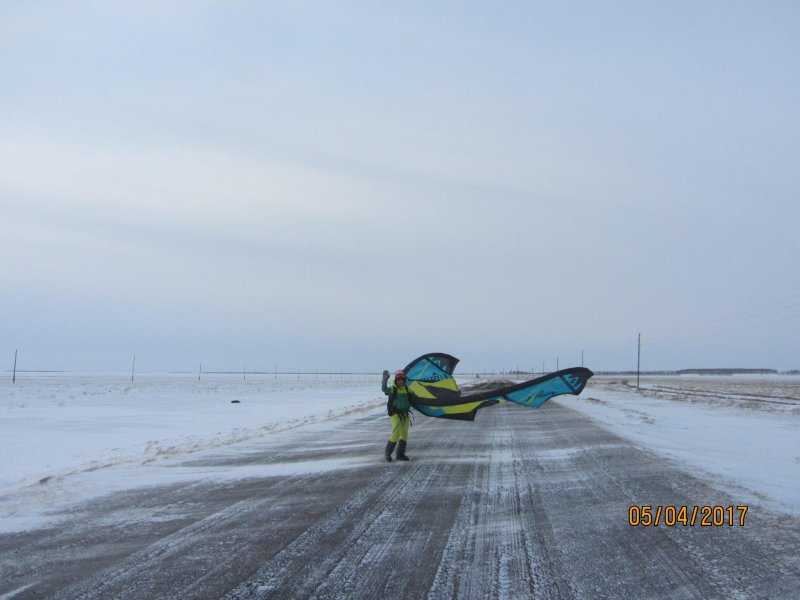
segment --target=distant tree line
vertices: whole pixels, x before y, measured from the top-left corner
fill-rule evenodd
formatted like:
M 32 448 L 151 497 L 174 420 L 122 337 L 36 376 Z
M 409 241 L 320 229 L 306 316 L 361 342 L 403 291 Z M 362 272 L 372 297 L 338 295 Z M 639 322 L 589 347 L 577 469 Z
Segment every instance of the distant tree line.
M 726 368 L 695 368 L 695 369 L 648 371 L 641 371 L 641 375 L 648 375 L 652 376 L 665 375 L 738 375 L 742 374 L 746 375 L 751 374 L 760 375 L 781 374 L 779 370 L 771 369 Z M 636 371 L 597 371 L 596 375 L 636 375 Z M 800 375 L 800 370 L 796 369 L 784 372 L 784 374 L 795 375 Z
M 724 368 L 718 368 L 716 369 L 688 369 L 676 371 L 676 374 L 683 375 L 683 374 L 706 375 L 727 375 L 750 374 L 762 375 L 771 374 L 778 374 L 778 371 L 773 369 Z

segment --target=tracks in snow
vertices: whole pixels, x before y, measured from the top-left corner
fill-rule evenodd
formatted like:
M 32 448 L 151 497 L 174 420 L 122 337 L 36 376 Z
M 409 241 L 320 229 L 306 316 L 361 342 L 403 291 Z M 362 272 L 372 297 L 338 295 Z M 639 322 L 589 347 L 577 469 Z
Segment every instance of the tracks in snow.
M 705 391 L 688 388 L 662 385 L 652 385 L 646 390 L 676 396 L 710 398 L 718 400 L 749 402 L 758 402 L 770 404 L 778 404 L 792 406 L 800 406 L 800 399 L 794 396 L 777 394 L 767 394 L 752 392 L 747 392 Z

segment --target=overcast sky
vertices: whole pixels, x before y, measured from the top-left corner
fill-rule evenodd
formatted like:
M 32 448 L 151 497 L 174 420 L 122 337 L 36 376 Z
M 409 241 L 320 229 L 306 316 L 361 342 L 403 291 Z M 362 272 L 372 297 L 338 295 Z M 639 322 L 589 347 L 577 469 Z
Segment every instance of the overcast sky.
M 0 3 L 0 368 L 10 370 L 17 347 L 22 369 L 126 370 L 134 353 L 142 370 L 247 369 L 395 369 L 428 350 L 461 356 L 463 371 L 580 365 L 599 370 L 635 369 L 637 333 L 642 332 L 642 368 L 737 367 L 800 368 L 800 35 L 799 2 L 249 2 L 195 1 L 11 2 Z

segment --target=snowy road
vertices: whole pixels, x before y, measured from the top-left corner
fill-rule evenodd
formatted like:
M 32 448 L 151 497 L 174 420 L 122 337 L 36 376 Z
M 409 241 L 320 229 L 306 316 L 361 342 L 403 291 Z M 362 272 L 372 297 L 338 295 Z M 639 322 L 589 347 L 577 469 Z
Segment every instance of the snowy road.
M 380 408 L 357 412 L 332 427 L 307 427 L 248 447 L 248 452 L 193 459 L 192 467 L 243 469 L 288 463 L 308 466 L 295 474 L 201 483 L 182 483 L 115 494 L 91 501 L 70 519 L 44 530 L 0 535 L 0 598 L 382 598 L 639 598 L 796 597 L 800 586 L 800 527 L 796 518 L 754 506 L 747 512 L 744 526 L 631 527 L 628 523 L 629 505 L 742 505 L 744 500 L 718 490 L 674 463 L 638 448 L 567 407 L 552 402 L 537 411 L 506 404 L 482 411 L 474 424 L 416 418 L 411 434 L 409 464 L 387 464 L 380 459 L 388 424 Z M 330 459 L 335 469 L 317 468 Z

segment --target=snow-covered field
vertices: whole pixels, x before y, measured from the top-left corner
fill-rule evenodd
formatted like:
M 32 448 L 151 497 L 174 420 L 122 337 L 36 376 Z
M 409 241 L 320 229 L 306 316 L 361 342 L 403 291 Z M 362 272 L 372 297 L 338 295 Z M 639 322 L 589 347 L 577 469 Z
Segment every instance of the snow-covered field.
M 284 436 L 301 427 L 325 429 L 326 425 L 383 405 L 378 383 L 371 377 L 295 377 L 249 376 L 247 380 L 234 376 L 204 376 L 203 381 L 191 376 L 140 375 L 133 384 L 126 376 L 55 374 L 23 376 L 16 384 L 0 380 L 0 532 L 32 528 L 54 518 L 52 513 L 84 500 L 121 489 L 190 480 L 263 475 L 280 468 L 332 470 L 342 466 L 338 460 L 264 467 L 251 472 L 246 469 L 196 469 L 181 463 L 209 452 L 244 452 L 248 444 Z M 579 398 L 565 396 L 555 401 L 586 414 L 613 432 L 657 453 L 681 462 L 688 472 L 709 478 L 744 500 L 755 499 L 797 516 L 800 510 L 800 379 L 787 377 L 760 378 L 679 378 L 646 381 L 640 394 L 630 386 L 597 377 Z
M 553 400 L 581 412 L 616 434 L 684 465 L 686 471 L 711 481 L 745 501 L 766 503 L 779 510 L 800 516 L 800 378 L 793 376 L 754 377 L 750 376 L 679 376 L 643 379 L 640 392 L 635 391 L 635 378 L 625 383 L 619 378 L 595 378 L 580 397 Z
M 206 479 L 249 476 L 247 470 L 198 470 L 180 466 L 181 461 L 211 452 L 241 451 L 246 444 L 301 427 L 319 427 L 384 402 L 374 376 L 267 376 L 203 375 L 203 380 L 187 375 L 138 375 L 133 383 L 124 375 L 50 374 L 25 374 L 13 385 L 10 380 L 0 381 L 0 532 L 35 527 L 52 518 L 47 514 L 89 498 L 131 487 L 162 484 L 191 479 Z M 336 460 L 314 465 L 303 463 L 302 468 L 336 469 Z M 260 469 L 258 475 L 274 473 L 279 466 L 271 465 L 271 471 Z

